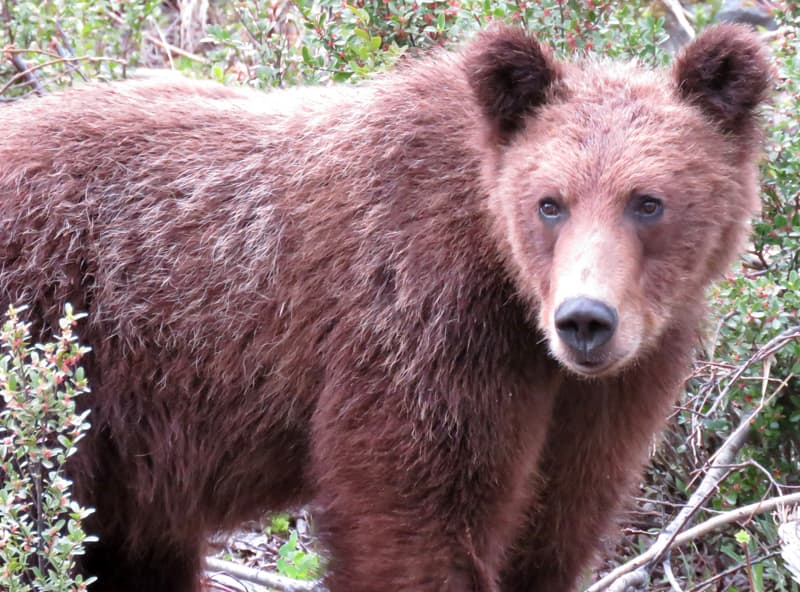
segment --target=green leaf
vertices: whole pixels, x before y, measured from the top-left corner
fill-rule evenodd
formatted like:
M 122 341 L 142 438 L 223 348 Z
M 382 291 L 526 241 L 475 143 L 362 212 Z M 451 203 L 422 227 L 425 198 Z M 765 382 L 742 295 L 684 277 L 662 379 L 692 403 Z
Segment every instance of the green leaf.
M 370 21 L 370 17 L 369 13 L 365 10 L 357 7 L 353 5 L 346 5 L 356 17 L 357 20 L 363 25 L 369 25 Z
M 757 563 L 759 564 L 754 565 L 752 570 L 753 578 L 753 592 L 763 592 L 764 590 L 763 574 L 764 566 L 762 563 Z

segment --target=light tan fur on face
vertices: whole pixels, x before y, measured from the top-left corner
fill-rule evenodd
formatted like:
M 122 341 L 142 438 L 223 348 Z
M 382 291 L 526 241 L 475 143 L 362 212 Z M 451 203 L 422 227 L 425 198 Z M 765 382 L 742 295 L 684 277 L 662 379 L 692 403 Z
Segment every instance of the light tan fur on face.
M 561 235 L 555 249 L 554 264 L 559 273 L 555 274 L 548 293 L 543 300 L 539 323 L 545 328 L 550 349 L 554 356 L 577 373 L 591 375 L 611 372 L 622 366 L 637 354 L 645 337 L 644 306 L 638 293 L 636 272 L 638 271 L 636 247 L 630 237 L 623 236 L 617 229 L 598 224 L 586 214 L 573 221 Z M 556 331 L 554 316 L 558 307 L 569 300 L 581 297 L 590 298 L 604 303 L 616 311 L 619 319 L 618 328 L 610 342 L 605 346 L 601 364 L 590 369 L 578 363 L 570 349 L 566 347 Z

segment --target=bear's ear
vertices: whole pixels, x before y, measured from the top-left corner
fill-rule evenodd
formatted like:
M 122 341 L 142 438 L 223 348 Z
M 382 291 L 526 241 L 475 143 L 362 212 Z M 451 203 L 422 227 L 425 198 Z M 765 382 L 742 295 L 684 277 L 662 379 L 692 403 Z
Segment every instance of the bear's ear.
M 749 134 L 753 127 L 755 109 L 765 97 L 770 83 L 770 62 L 766 50 L 756 34 L 743 26 L 733 25 L 720 25 L 708 28 L 681 52 L 673 68 L 673 74 L 681 96 L 703 110 L 705 114 L 717 122 L 725 132 L 741 135 Z
M 479 105 L 488 121 L 497 141 L 505 144 L 522 125 L 524 116 L 547 99 L 547 90 L 562 76 L 560 63 L 553 58 L 551 51 L 522 30 L 509 27 L 501 27 L 480 34 L 470 45 L 467 51 L 465 66 L 470 86 Z

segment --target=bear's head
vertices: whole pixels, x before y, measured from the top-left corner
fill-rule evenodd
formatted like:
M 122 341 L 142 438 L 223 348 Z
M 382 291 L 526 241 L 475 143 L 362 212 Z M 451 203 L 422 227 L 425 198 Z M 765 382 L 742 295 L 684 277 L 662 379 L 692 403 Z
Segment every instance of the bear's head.
M 696 318 L 705 286 L 725 269 L 744 243 L 750 218 L 757 210 L 758 106 L 768 89 L 770 63 L 757 35 L 733 24 L 708 29 L 683 50 L 669 72 L 652 71 L 637 65 L 588 60 L 574 64 L 558 62 L 548 49 L 520 30 L 500 29 L 486 33 L 468 49 L 465 64 L 470 86 L 483 116 L 482 145 L 486 152 L 484 178 L 490 197 L 490 209 L 520 293 L 532 303 L 552 353 L 564 366 L 585 377 L 616 374 L 656 347 L 661 336 L 677 323 Z

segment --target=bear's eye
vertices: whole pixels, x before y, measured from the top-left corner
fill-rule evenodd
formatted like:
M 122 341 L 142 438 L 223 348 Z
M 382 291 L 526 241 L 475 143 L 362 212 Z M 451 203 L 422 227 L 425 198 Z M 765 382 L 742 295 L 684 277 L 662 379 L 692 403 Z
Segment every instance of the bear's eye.
M 544 198 L 539 203 L 539 215 L 545 220 L 550 222 L 557 221 L 561 216 L 562 211 L 560 206 L 556 200 L 552 198 Z
M 658 218 L 662 215 L 664 207 L 662 201 L 658 198 L 648 195 L 643 195 L 636 198 L 634 204 L 634 210 L 635 215 L 642 219 L 649 220 L 654 220 Z

